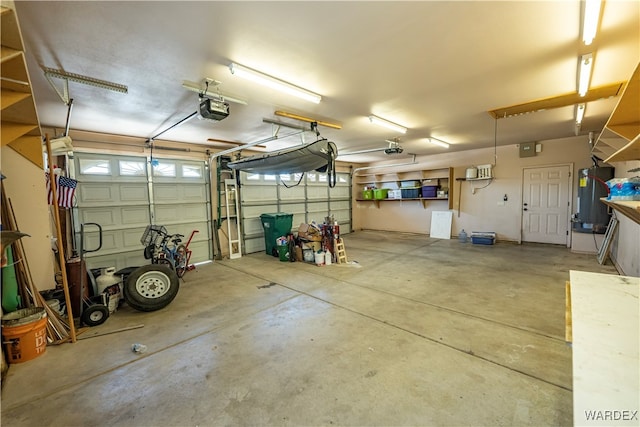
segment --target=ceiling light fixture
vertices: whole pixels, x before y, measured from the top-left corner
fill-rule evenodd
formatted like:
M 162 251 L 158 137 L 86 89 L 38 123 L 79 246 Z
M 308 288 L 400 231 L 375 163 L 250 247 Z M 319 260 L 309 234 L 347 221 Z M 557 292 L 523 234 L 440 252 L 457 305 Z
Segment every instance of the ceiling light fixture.
M 300 98 L 317 104 L 322 100 L 321 96 L 312 92 L 289 83 L 237 64 L 231 63 L 229 66 L 230 72 L 235 75 L 260 84 L 271 88 Z
M 184 80 L 182 84 L 183 88 L 187 89 L 194 92 L 198 93 L 207 97 L 216 99 L 223 98 L 223 100 L 243 105 L 247 105 L 247 101 L 237 98 L 229 96 L 211 88 L 218 86 L 221 82 L 208 78 L 207 77 L 204 81 L 209 83 L 209 86 L 205 85 L 205 89 L 203 89 L 203 85 L 195 82 Z
M 597 31 L 601 7 L 601 0 L 584 0 L 584 17 L 582 29 L 582 38 L 585 44 L 586 45 L 590 45 L 595 37 Z
M 585 112 L 586 108 L 586 103 L 582 103 L 577 105 L 576 104 L 575 120 L 577 124 L 581 124 L 584 117 Z
M 441 140 L 432 137 L 428 137 L 430 138 L 427 138 L 429 142 L 435 145 L 437 145 L 444 148 L 449 148 L 450 144 Z
M 376 116 L 371 115 L 369 118 L 370 122 L 377 125 L 393 130 L 400 133 L 404 134 L 407 132 L 407 128 L 403 126 L 397 124 L 384 119 L 382 119 Z
M 578 92 L 580 96 L 585 96 L 588 90 L 591 77 L 593 58 L 593 54 L 589 53 L 581 56 L 580 61 L 579 71 L 578 88 Z

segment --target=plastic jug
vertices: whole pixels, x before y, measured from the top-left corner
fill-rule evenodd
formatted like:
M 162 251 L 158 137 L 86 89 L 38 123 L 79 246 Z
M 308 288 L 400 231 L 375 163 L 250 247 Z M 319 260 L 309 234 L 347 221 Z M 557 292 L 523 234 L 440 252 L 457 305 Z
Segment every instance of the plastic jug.
M 459 241 L 462 243 L 466 243 L 467 241 L 467 233 L 466 233 L 463 228 L 462 230 L 459 234 Z
M 332 261 L 332 255 L 331 251 L 327 250 L 325 253 L 325 265 L 331 265 Z

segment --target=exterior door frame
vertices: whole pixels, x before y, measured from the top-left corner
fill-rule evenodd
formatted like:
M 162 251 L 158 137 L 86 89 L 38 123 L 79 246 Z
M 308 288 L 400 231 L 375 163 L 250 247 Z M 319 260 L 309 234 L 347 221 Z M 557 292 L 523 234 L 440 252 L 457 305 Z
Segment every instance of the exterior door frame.
M 574 197 L 573 195 L 575 175 L 574 170 L 574 162 L 569 163 L 549 164 L 527 166 L 522 168 L 521 174 L 520 197 L 520 218 L 519 225 L 520 229 L 519 238 L 519 244 L 523 244 L 523 236 L 524 232 L 523 228 L 524 222 L 524 211 L 522 210 L 524 201 L 524 194 L 525 172 L 529 169 L 535 169 L 557 167 L 565 166 L 569 168 L 568 202 L 567 211 L 567 230 L 566 247 L 570 249 L 572 236 L 571 229 L 571 217 L 573 210 Z

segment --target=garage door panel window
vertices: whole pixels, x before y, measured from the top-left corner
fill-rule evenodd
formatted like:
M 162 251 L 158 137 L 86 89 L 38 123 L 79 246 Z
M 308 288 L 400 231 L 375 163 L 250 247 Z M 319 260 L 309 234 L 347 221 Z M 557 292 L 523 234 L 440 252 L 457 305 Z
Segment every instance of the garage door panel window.
M 176 178 L 176 167 L 175 163 L 159 161 L 155 164 L 152 160 L 153 172 L 154 177 L 167 177 Z
M 146 160 L 121 160 L 118 162 L 119 168 L 119 172 L 121 176 L 141 176 L 146 177 L 147 172 L 146 167 Z
M 197 178 L 202 179 L 204 175 L 204 169 L 203 165 L 183 164 L 181 168 L 181 176 L 184 178 Z
M 80 169 L 79 171 L 81 175 L 111 175 L 111 165 L 108 160 L 100 159 L 80 159 L 79 163 Z

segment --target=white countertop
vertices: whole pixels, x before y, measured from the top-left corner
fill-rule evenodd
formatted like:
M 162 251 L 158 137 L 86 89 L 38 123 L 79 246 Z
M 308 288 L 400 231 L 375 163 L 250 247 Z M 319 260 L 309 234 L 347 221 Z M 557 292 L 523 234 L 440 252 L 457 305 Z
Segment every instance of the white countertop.
M 570 276 L 573 347 L 573 382 L 574 426 L 640 426 L 640 362 L 639 341 L 640 331 L 639 302 L 640 278 L 576 271 L 571 270 Z

